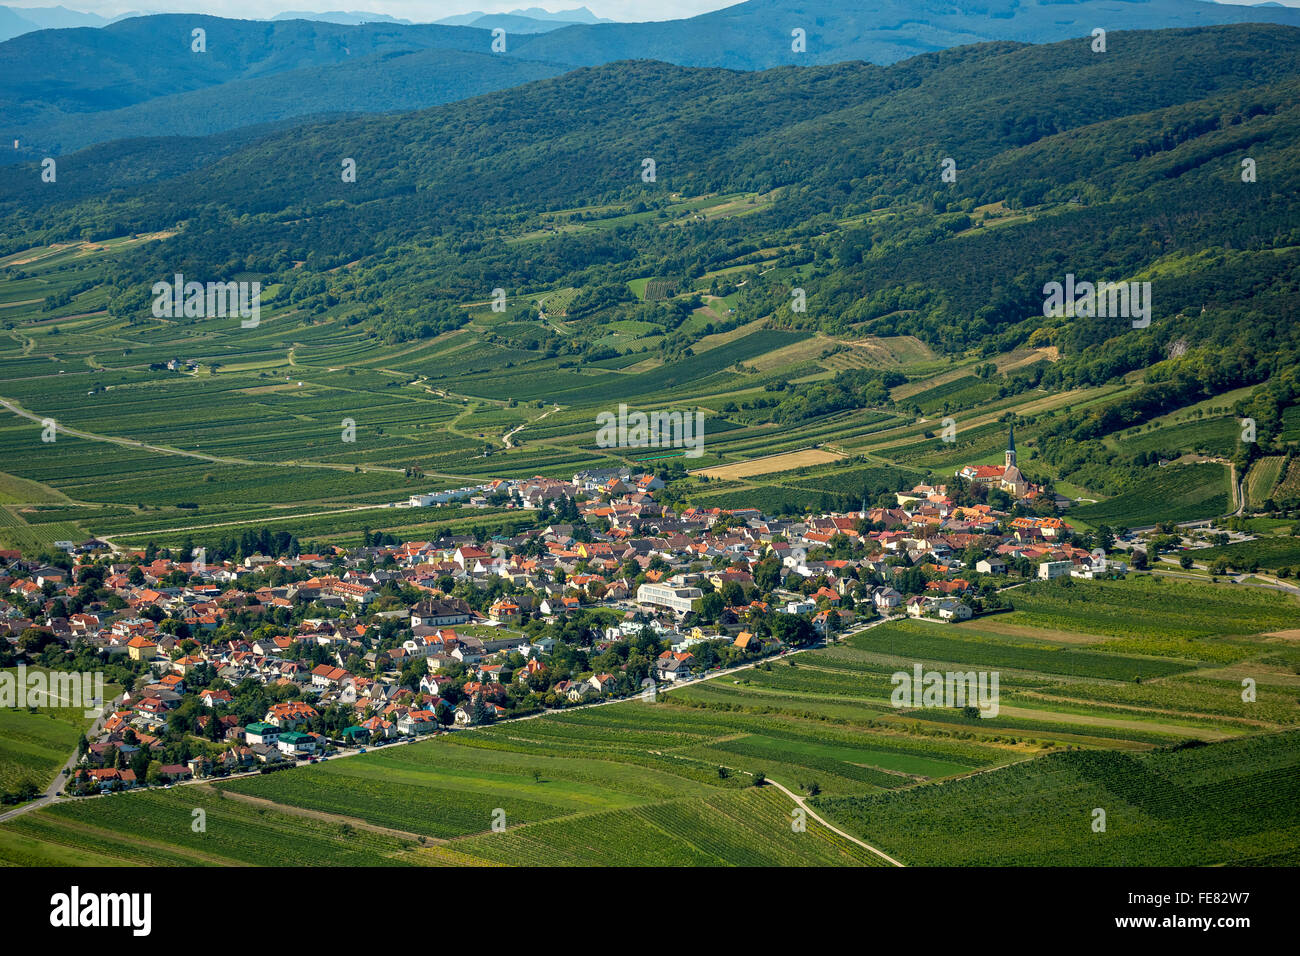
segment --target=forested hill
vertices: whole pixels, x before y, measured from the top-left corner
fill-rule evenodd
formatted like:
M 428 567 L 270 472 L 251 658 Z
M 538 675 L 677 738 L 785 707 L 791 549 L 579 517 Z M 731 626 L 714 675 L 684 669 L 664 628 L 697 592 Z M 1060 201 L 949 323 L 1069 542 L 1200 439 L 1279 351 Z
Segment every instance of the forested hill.
M 49 118 L 20 130 L 20 136 L 37 136 L 24 147 L 27 154 L 62 155 L 101 142 L 159 136 L 198 136 L 247 128 L 251 121 L 260 124 L 294 121 L 299 122 L 328 115 L 405 111 L 453 101 L 563 73 L 566 67 L 455 49 L 422 49 L 413 51 L 393 50 L 345 60 L 243 79 L 159 97 L 119 109 Z
M 1044 46 L 997 44 L 953 49 L 882 68 L 860 63 L 743 73 L 635 61 L 589 69 L 456 103 L 400 115 L 339 120 L 269 137 L 194 171 L 136 186 L 141 170 L 154 170 L 149 148 L 132 143 L 133 163 L 117 163 L 112 145 L 63 158 L 56 187 L 42 184 L 35 164 L 0 170 L 0 211 L 12 216 L 10 248 L 32 240 L 156 230 L 191 223 L 172 243 L 222 259 L 234 256 L 265 269 L 291 257 L 339 264 L 408 238 L 481 230 L 550 207 L 622 198 L 649 201 L 673 192 L 781 191 L 773 216 L 787 223 L 820 215 L 849 216 L 905 199 L 1008 199 L 1022 205 L 1083 192 L 1093 204 L 1207 175 L 1231 175 L 1225 164 L 1209 171 L 1197 148 L 1222 156 L 1286 131 L 1296 108 L 1293 81 L 1300 72 L 1300 28 L 1250 26 L 1118 35 L 1109 54 L 1090 54 L 1085 39 Z M 954 187 L 942 192 L 937 173 L 943 157 L 953 157 L 961 171 Z M 344 156 L 357 159 L 357 182 L 345 184 L 337 172 Z M 643 159 L 656 162 L 656 182 L 642 182 Z M 1286 180 L 1276 173 L 1261 181 L 1258 195 Z M 169 146 L 162 140 L 152 147 L 166 169 Z

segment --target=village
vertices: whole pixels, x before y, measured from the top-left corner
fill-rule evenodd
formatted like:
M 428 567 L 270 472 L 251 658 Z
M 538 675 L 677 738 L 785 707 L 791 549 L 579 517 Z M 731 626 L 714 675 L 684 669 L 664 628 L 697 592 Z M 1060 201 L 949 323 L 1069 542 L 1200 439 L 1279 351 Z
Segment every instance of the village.
M 66 562 L 42 564 L 13 551 L 1 552 L 0 663 L 106 672 L 123 690 L 81 745 L 64 792 L 94 794 L 234 773 L 271 770 L 552 709 L 625 698 L 836 638 L 883 619 L 904 616 L 940 625 L 1009 608 L 1005 588 L 1032 579 L 1122 577 L 1128 569 L 1056 516 L 1014 515 L 983 503 L 959 504 L 955 488 L 993 481 L 1025 498 L 1037 492 L 1016 469 L 1013 445 L 1003 468 L 962 469 L 949 486 L 922 484 L 895 495 L 896 505 L 778 518 L 753 509 L 673 509 L 654 500 L 663 480 L 628 468 L 579 472 L 569 481 L 547 478 L 491 482 L 455 496 L 506 495 L 537 515 L 537 527 L 510 537 L 465 535 L 273 556 L 262 553 L 210 562 L 162 549 L 118 553 L 97 540 L 69 546 Z

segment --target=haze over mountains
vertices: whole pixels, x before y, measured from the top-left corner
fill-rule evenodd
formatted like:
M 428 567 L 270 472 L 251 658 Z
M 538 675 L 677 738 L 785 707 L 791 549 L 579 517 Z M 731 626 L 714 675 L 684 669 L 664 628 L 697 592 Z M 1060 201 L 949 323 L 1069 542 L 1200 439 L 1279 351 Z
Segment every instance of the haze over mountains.
M 1042 43 L 1087 36 L 1098 25 L 1109 32 L 1241 22 L 1300 24 L 1300 10 L 1281 7 L 1248 7 L 1180 0 L 891 0 L 855 5 L 836 0 L 750 0 L 732 7 L 684 20 L 637 23 L 565 22 L 561 17 L 597 19 L 586 7 L 553 14 L 532 7 L 504 15 L 464 14 L 436 24 L 407 24 L 377 15 L 354 13 L 305 14 L 316 19 L 232 20 L 184 13 L 135 17 L 98 28 L 42 30 L 0 43 L 0 142 L 20 144 L 0 154 L 0 163 L 62 154 L 96 143 L 137 136 L 198 135 L 334 113 L 395 111 L 426 107 L 588 66 L 626 59 L 655 59 L 674 64 L 746 70 L 863 60 L 884 65 L 924 52 L 991 40 Z M 196 26 L 207 30 L 206 53 L 192 53 L 189 36 Z M 492 27 L 504 25 L 507 32 L 505 53 L 492 52 Z M 792 50 L 791 30 L 806 30 L 806 53 Z M 327 18 L 387 20 L 367 23 L 334 23 Z
M 79 27 L 100 27 L 123 17 L 107 18 L 96 14 L 70 10 L 62 6 L 31 8 L 0 6 L 0 40 L 6 40 L 19 35 L 37 30 Z
M 368 23 L 395 23 L 408 25 L 431 22 L 445 25 L 478 26 L 491 25 L 522 33 L 537 33 L 577 24 L 590 24 L 613 21 L 597 16 L 584 6 L 552 13 L 537 6 L 496 14 L 477 11 L 445 17 L 434 21 L 415 21 L 384 13 L 364 11 L 284 11 L 267 18 L 273 21 L 300 19 L 349 25 Z M 72 10 L 60 5 L 49 7 L 20 7 L 0 5 L 0 41 L 38 30 L 83 27 L 101 27 L 128 18 L 149 15 L 159 15 L 164 12 L 129 12 L 106 17 L 95 13 Z

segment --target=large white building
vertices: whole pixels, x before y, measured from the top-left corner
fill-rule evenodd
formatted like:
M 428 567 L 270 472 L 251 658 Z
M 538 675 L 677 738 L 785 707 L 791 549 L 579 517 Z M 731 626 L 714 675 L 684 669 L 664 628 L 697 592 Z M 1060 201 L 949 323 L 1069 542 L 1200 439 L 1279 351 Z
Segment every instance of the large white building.
M 686 587 L 661 584 L 645 583 L 639 586 L 636 599 L 639 604 L 662 606 L 683 614 L 692 610 L 692 603 L 702 597 L 702 590 L 697 587 Z
M 1038 565 L 1038 577 L 1041 579 L 1052 579 L 1063 576 L 1069 575 L 1074 566 L 1071 561 L 1047 561 Z

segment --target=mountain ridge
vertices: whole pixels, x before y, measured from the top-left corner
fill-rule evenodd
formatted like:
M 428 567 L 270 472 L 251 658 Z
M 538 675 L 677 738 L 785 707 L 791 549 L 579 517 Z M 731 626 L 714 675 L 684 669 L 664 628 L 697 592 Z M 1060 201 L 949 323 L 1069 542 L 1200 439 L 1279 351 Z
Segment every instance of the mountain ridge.
M 367 23 L 355 26 L 312 20 L 251 21 L 169 14 L 127 18 L 106 27 L 37 31 L 0 44 L 0 142 L 21 141 L 19 151 L 0 154 L 0 163 L 28 159 L 124 135 L 163 135 L 170 124 L 88 116 L 225 84 L 308 67 L 321 68 L 290 113 L 304 117 L 329 111 L 366 112 L 383 79 L 358 84 L 354 70 L 341 65 L 363 56 L 436 48 L 478 53 L 493 52 L 490 28 L 438 24 Z M 757 69 L 861 60 L 884 64 L 920 54 L 978 42 L 1052 42 L 1089 35 L 1098 23 L 1113 34 L 1132 28 L 1206 25 L 1228 21 L 1300 23 L 1300 9 L 1219 6 L 1190 0 L 1062 0 L 1049 3 L 1020 0 L 890 0 L 847 10 L 834 0 L 749 0 L 730 7 L 678 21 L 561 25 L 544 33 L 507 32 L 504 57 L 571 68 L 631 59 L 657 59 L 678 65 Z M 266 109 L 243 89 L 233 89 L 230 103 L 205 97 L 204 108 L 256 125 L 284 118 L 286 92 L 277 90 Z M 380 98 L 378 110 L 436 104 L 456 94 L 455 90 L 416 100 L 413 96 Z M 189 51 L 189 31 L 198 25 L 208 30 L 207 53 L 199 60 Z M 806 53 L 791 50 L 793 29 L 806 29 Z M 487 69 L 488 61 L 478 57 L 461 65 L 462 72 Z M 161 116 L 167 104 L 136 110 L 135 117 Z M 489 77 L 465 88 L 481 89 L 493 83 Z M 187 132 L 201 132 L 201 124 L 189 123 Z M 507 84 L 513 73 L 498 71 Z M 308 101 L 320 92 L 322 103 Z

